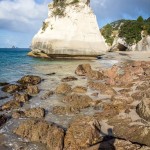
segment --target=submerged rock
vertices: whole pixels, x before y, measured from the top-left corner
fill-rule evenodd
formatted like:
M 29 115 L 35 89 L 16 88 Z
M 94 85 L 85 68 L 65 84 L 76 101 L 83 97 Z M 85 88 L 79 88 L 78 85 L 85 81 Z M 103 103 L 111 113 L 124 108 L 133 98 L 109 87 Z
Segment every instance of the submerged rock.
M 18 101 L 12 100 L 10 101 L 9 101 L 3 104 L 1 107 L 2 110 L 6 110 L 17 109 L 23 106 L 23 103 Z
M 0 86 L 5 86 L 9 84 L 10 83 L 4 82 L 0 82 Z
M 72 76 L 68 76 L 68 77 L 62 79 L 61 81 L 64 82 L 68 82 L 78 80 L 76 77 Z
M 25 102 L 29 101 L 29 95 L 27 94 L 21 93 L 23 94 L 17 93 L 15 93 L 14 96 L 14 100 L 25 103 Z
M 38 76 L 30 75 L 29 75 L 22 77 L 19 81 L 18 79 L 18 83 L 23 84 L 27 84 L 36 85 L 40 83 L 41 82 L 41 78 Z
M 11 84 L 7 85 L 2 88 L 2 91 L 9 93 L 13 93 L 19 91 L 21 90 L 19 89 L 21 89 L 19 85 Z
M 69 94 L 67 93 L 71 92 L 71 86 L 70 85 L 66 83 L 63 83 L 61 84 L 57 87 L 55 91 L 57 95 L 58 94 Z
M 31 95 L 35 95 L 39 93 L 40 91 L 38 87 L 39 86 L 33 85 L 28 85 L 26 90 L 27 94 Z
M 42 120 L 37 120 L 31 119 L 33 120 L 29 120 L 22 122 L 19 126 L 19 127 L 14 130 L 14 133 L 24 138 L 26 138 L 31 141 L 35 142 L 39 142 L 47 145 L 48 149 L 53 150 L 62 150 L 63 148 L 64 134 L 64 130 L 52 123 L 47 123 L 46 121 Z
M 28 109 L 24 111 L 19 111 L 13 112 L 12 117 L 15 118 L 25 118 L 23 117 L 32 118 L 43 118 L 45 115 L 45 110 L 42 108 L 32 108 Z
M 7 119 L 8 118 L 4 115 L 0 115 L 0 128 L 5 122 L 6 124 Z
M 73 57 L 94 57 L 103 53 L 107 51 L 107 46 L 100 32 L 99 33 L 99 28 L 97 23 L 96 18 L 89 4 L 90 0 L 82 0 L 78 1 L 70 0 L 68 1 L 55 1 L 49 4 L 49 10 L 48 17 L 43 24 L 42 28 L 39 31 L 34 37 L 32 41 L 32 56 L 34 56 L 38 57 L 42 56 L 50 58 Z M 67 26 L 68 28 L 65 27 Z
M 84 117 L 79 117 L 73 121 L 72 122 L 69 127 L 66 133 L 64 144 L 64 148 L 65 150 L 69 150 L 73 149 L 76 150 L 81 149 L 85 149 L 91 146 L 92 145 L 96 144 L 98 142 L 102 141 L 102 137 L 100 135 L 100 131 L 101 127 L 97 120 L 96 120 L 92 117 L 86 116 L 82 116 Z
M 86 107 L 94 106 L 96 104 L 90 97 L 86 95 L 72 94 L 67 96 L 66 96 L 63 101 L 64 102 L 65 102 L 71 106 L 71 107 L 79 109 L 88 108 Z
M 79 65 L 76 69 L 75 72 L 78 76 L 86 76 L 88 72 L 90 72 L 92 69 L 90 65 L 91 64 L 83 64 Z
M 81 110 L 75 107 L 67 106 L 66 107 L 62 106 L 56 106 L 54 107 L 53 108 L 53 112 L 52 110 L 53 114 L 62 115 L 76 114 L 77 113 Z

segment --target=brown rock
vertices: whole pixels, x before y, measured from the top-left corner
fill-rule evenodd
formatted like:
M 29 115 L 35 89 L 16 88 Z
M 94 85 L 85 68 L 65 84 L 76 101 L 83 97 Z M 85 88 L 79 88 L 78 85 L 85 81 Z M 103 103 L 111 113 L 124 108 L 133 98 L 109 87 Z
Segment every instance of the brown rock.
M 4 82 L 0 82 L 0 86 L 5 86 L 9 84 L 10 83 Z
M 142 84 L 136 87 L 136 90 L 141 90 L 139 91 L 146 90 L 149 88 L 150 88 L 150 82 L 143 82 Z
M 12 117 L 17 119 L 18 118 L 25 118 L 23 117 L 32 118 L 43 118 L 45 115 L 45 110 L 42 108 L 31 108 L 29 109 L 28 109 L 24 111 L 17 111 L 13 112 Z
M 33 120 L 28 120 L 24 122 L 22 122 L 19 126 L 19 127 L 14 130 L 14 133 L 24 138 L 26 138 L 30 140 L 31 141 L 35 142 L 39 142 L 47 145 L 48 149 L 53 150 L 61 150 L 63 149 L 64 131 L 64 130 L 56 126 L 55 124 L 51 123 L 47 123 L 46 121 L 42 120 L 37 120 L 31 119 Z
M 85 95 L 72 94 L 67 96 L 66 96 L 63 101 L 64 102 L 65 102 L 75 109 L 76 108 L 77 109 L 81 109 L 89 107 L 95 104 L 95 103 L 89 96 Z
M 143 99 L 137 106 L 136 111 L 139 116 L 144 119 L 148 121 L 150 121 L 150 99 Z
M 31 95 L 35 95 L 39 93 L 40 92 L 38 86 L 34 85 L 28 85 L 26 90 L 27 94 Z
M 75 73 L 79 76 L 86 76 L 87 73 L 91 71 L 91 67 L 90 64 L 82 64 L 80 65 L 76 68 Z
M 5 122 L 6 124 L 7 119 L 8 118 L 4 115 L 0 115 L 0 128 Z
M 134 101 L 132 97 L 131 96 L 127 96 L 126 94 L 126 96 L 122 95 L 116 95 L 111 98 L 113 104 L 120 103 L 125 104 L 123 105 L 130 104 Z
M 61 81 L 64 82 L 68 82 L 78 80 L 76 77 L 72 76 L 68 76 L 68 77 L 62 79 Z
M 41 78 L 38 76 L 29 75 L 22 77 L 18 82 L 18 83 L 25 84 L 37 85 L 38 84 L 41 82 Z
M 12 118 L 16 119 L 20 118 L 24 118 L 25 116 L 25 115 L 24 111 L 16 111 L 12 113 Z
M 143 99 L 145 94 L 143 92 L 139 91 L 137 92 L 136 92 L 131 95 L 134 100 L 142 100 Z
M 63 83 L 61 84 L 57 87 L 55 91 L 57 95 L 58 94 L 69 94 L 67 93 L 71 92 L 71 86 L 66 83 Z
M 102 137 L 100 135 L 100 129 L 101 127 L 97 120 L 96 120 L 92 117 L 87 116 L 83 117 L 79 117 L 74 121 L 71 123 L 67 131 L 65 138 L 64 145 L 64 149 L 67 150 L 73 150 L 84 149 L 90 147 L 90 145 L 93 145 L 102 140 Z
M 44 108 L 31 108 L 24 111 L 26 117 L 39 118 L 43 118 L 45 116 L 45 112 Z
M 82 86 L 78 86 L 74 87 L 72 91 L 76 93 L 86 93 L 87 92 L 87 88 Z
M 90 88 L 101 92 L 102 94 L 113 95 L 111 96 L 116 95 L 116 91 L 112 88 L 109 86 L 105 84 L 100 82 L 96 82 L 90 81 L 88 85 Z
M 136 124 L 131 122 L 133 121 L 129 118 L 111 118 L 113 119 L 109 120 L 108 124 L 112 126 L 114 126 L 113 129 L 113 133 L 115 137 L 116 137 L 130 141 L 134 143 L 138 143 L 142 145 L 145 145 L 150 146 L 150 128 L 144 125 L 142 125 Z
M 15 109 L 19 108 L 23 106 L 23 103 L 18 101 L 12 100 L 11 101 L 4 103 L 1 107 L 2 110 L 8 110 Z
M 16 93 L 14 95 L 14 100 L 25 103 L 25 102 L 29 101 L 29 96 L 30 95 L 26 94 L 22 93 L 24 94 Z
M 69 106 L 64 107 L 62 106 L 56 106 L 54 107 L 53 108 L 53 114 L 62 115 L 75 114 L 79 112 L 80 110 L 77 108 Z
M 20 90 L 20 86 L 18 85 L 12 84 L 11 84 L 4 86 L 2 89 L 2 91 L 9 93 L 13 93 L 19 91 Z
M 99 93 L 94 93 L 92 94 L 91 95 L 91 96 L 98 97 Z
M 88 150 L 140 150 L 141 146 L 137 144 L 134 144 L 129 141 L 118 139 L 116 138 L 112 138 L 112 139 L 105 141 L 105 140 L 93 146 L 90 146 L 92 147 L 85 149 Z

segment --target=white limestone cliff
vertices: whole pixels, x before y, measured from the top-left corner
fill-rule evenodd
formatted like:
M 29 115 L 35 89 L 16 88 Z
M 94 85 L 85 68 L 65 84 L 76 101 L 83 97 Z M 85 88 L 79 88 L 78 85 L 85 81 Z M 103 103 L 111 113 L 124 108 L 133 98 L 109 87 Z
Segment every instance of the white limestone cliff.
M 99 29 L 96 18 L 90 6 L 89 5 L 90 0 L 68 0 L 64 1 L 60 0 L 55 0 L 55 3 L 53 2 L 49 4 L 49 8 L 48 17 L 43 24 L 43 26 L 39 31 L 33 38 L 31 47 L 32 49 L 32 53 L 36 54 L 37 53 L 41 53 L 41 52 L 46 54 L 49 56 L 72 56 L 70 57 L 79 56 L 96 56 L 101 54 L 107 51 L 108 48 L 106 43 L 104 39 L 99 31 Z

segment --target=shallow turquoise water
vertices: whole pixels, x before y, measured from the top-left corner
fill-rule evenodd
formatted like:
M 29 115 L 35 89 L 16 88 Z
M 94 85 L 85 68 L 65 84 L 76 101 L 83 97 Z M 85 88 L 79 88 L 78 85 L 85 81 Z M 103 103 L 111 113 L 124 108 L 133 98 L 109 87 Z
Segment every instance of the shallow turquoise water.
M 0 48 L 0 82 L 12 82 L 17 80 L 23 76 L 29 74 L 36 74 L 34 68 L 34 66 L 37 66 L 39 64 L 52 64 L 55 62 L 44 59 L 34 58 L 27 56 L 27 53 L 31 50 L 29 49 L 12 49 Z

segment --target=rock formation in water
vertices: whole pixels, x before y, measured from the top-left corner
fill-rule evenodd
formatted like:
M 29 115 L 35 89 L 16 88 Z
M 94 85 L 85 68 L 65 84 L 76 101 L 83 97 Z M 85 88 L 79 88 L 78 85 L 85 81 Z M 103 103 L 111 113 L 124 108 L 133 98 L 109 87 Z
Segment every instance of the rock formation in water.
M 89 4 L 91 0 L 54 0 L 53 2 L 49 4 L 49 10 L 48 17 L 43 24 L 43 25 L 39 31 L 34 37 L 32 41 L 32 51 L 28 54 L 37 57 L 39 56 L 44 57 L 75 57 L 82 56 L 86 57 L 91 56 L 96 56 L 106 52 L 107 48 L 107 45 L 104 40 L 101 34 L 100 32 L 99 34 L 99 29 L 96 18 Z

